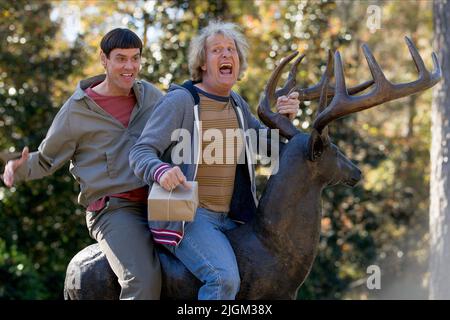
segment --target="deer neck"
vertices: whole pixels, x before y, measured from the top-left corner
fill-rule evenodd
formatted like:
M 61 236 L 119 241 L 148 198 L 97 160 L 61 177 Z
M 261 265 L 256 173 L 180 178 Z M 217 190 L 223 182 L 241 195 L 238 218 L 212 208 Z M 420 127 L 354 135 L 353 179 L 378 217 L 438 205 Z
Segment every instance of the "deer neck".
M 316 176 L 317 170 L 314 163 L 307 160 L 307 135 L 295 136 L 285 147 L 280 157 L 279 172 L 270 177 L 259 204 L 258 213 L 255 219 L 255 231 L 257 235 L 269 248 L 273 248 L 276 252 L 293 258 L 299 254 L 314 253 L 319 239 L 321 215 L 321 195 L 324 185 Z

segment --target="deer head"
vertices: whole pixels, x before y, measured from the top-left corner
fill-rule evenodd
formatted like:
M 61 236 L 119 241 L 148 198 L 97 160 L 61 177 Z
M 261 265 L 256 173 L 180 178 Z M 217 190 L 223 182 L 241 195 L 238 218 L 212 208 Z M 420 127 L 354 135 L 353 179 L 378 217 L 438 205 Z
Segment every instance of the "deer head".
M 358 112 L 379 105 L 383 103 L 420 92 L 433 86 L 441 79 L 441 69 L 435 53 L 432 54 L 434 69 L 432 73 L 427 70 L 421 57 L 411 40 L 405 37 L 410 52 L 419 74 L 418 79 L 413 82 L 394 84 L 387 80 L 378 64 L 366 44 L 362 46 L 363 51 L 371 72 L 373 79 L 351 88 L 346 88 L 344 73 L 340 54 L 337 50 L 333 56 L 329 51 L 327 67 L 318 84 L 308 88 L 301 88 L 296 85 L 296 79 L 297 67 L 305 55 L 299 56 L 292 66 L 287 80 L 281 89 L 275 90 L 283 69 L 299 52 L 294 52 L 286 58 L 277 66 L 268 82 L 258 108 L 258 114 L 261 120 L 270 128 L 279 130 L 281 135 L 289 140 L 300 132 L 286 116 L 270 111 L 277 97 L 294 91 L 298 91 L 300 101 L 309 101 L 320 98 L 318 112 L 312 126 L 312 130 L 308 142 L 308 160 L 318 165 L 310 167 L 325 180 L 325 185 L 331 185 L 342 183 L 353 187 L 361 178 L 361 172 L 330 140 L 328 132 L 328 124 L 334 120 L 349 114 Z M 362 95 L 353 95 L 371 87 L 373 83 L 374 85 L 370 92 Z M 335 88 L 329 83 L 334 68 Z M 327 104 L 327 99 L 332 97 L 331 103 Z

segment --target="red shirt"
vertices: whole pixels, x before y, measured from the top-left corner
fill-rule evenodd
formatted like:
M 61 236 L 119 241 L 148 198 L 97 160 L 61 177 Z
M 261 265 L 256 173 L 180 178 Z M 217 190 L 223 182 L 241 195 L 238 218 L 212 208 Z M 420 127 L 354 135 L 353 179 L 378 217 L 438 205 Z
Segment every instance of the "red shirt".
M 93 99 L 96 104 L 106 111 L 123 124 L 124 127 L 128 127 L 128 125 L 133 109 L 137 102 L 133 89 L 128 96 L 106 96 L 99 94 L 93 90 L 92 90 L 98 83 L 86 89 L 85 91 L 88 96 Z M 148 193 L 148 186 L 147 186 L 122 193 L 110 195 L 109 197 L 123 198 L 131 201 L 144 203 L 147 201 Z M 104 208 L 108 195 L 95 201 L 88 206 L 87 210 L 92 211 L 98 211 Z
M 107 96 L 101 95 L 91 89 L 98 84 L 94 84 L 93 86 L 88 88 L 85 90 L 86 94 L 96 102 L 96 104 L 106 111 L 119 121 L 126 127 L 128 126 L 129 120 L 133 109 L 136 104 L 136 98 L 132 89 L 128 96 Z

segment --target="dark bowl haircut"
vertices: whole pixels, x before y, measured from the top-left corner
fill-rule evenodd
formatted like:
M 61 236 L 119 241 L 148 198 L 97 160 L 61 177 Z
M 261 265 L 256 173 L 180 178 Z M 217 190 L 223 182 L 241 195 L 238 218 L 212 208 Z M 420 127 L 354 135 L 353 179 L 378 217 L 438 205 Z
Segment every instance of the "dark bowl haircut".
M 101 49 L 108 59 L 111 51 L 117 48 L 121 49 L 138 48 L 141 55 L 143 45 L 141 39 L 132 31 L 128 29 L 122 28 L 117 28 L 108 32 L 102 39 L 100 45 Z

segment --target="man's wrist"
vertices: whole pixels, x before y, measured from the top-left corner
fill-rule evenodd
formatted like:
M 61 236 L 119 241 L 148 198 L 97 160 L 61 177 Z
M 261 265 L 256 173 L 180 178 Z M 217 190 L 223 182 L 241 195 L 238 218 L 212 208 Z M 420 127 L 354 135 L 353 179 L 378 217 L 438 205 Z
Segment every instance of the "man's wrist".
M 28 159 L 25 161 L 14 170 L 14 181 L 18 182 L 19 181 L 24 181 L 28 179 L 29 175 L 29 165 L 28 163 L 29 159 Z
M 160 183 L 160 180 L 164 173 L 172 168 L 169 164 L 165 163 L 163 163 L 156 169 L 153 176 L 153 180 L 157 182 L 158 183 Z

